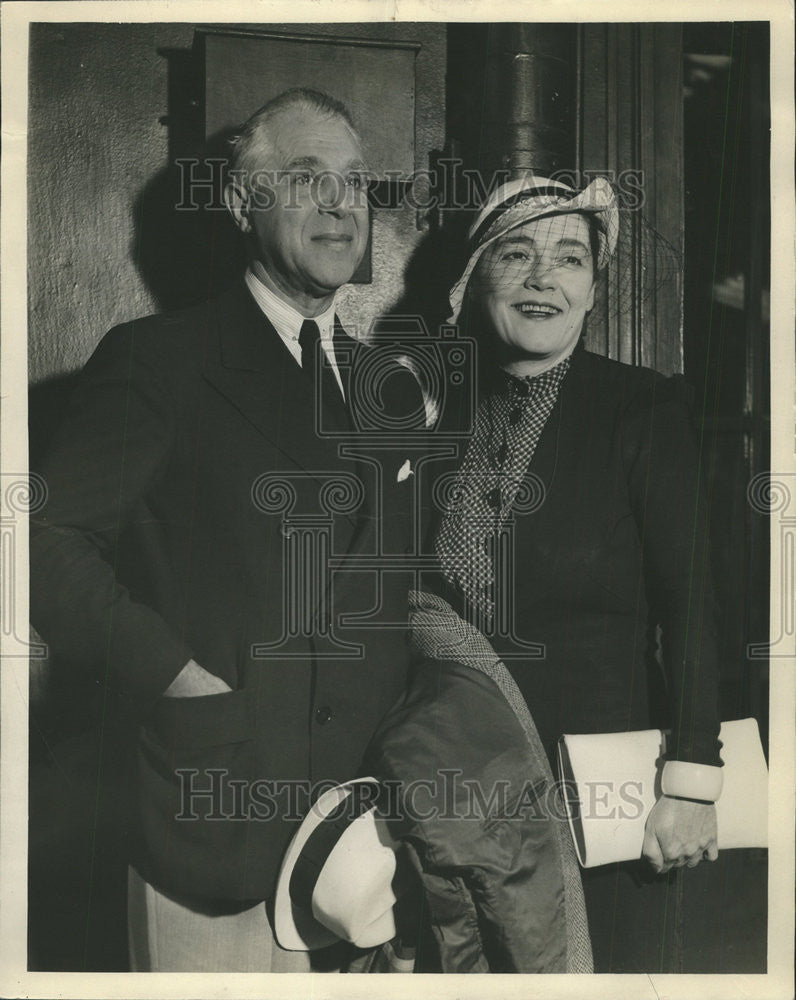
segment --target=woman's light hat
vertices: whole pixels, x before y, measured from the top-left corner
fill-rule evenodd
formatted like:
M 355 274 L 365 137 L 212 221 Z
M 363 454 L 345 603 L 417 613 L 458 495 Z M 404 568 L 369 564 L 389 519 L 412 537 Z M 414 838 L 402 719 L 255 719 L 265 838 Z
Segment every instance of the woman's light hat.
M 394 938 L 396 931 L 393 908 L 397 898 L 393 886 L 397 866 L 396 857 L 397 844 L 388 831 L 386 819 L 375 811 L 379 784 L 372 778 L 362 778 L 334 787 L 319 797 L 297 831 L 285 855 L 277 882 L 274 928 L 277 941 L 283 949 L 307 951 L 324 947 L 343 939 L 361 948 L 374 947 Z
M 482 254 L 489 245 L 511 229 L 540 217 L 575 212 L 600 214 L 598 269 L 604 268 L 615 250 L 619 231 L 619 213 L 612 186 L 603 178 L 597 178 L 579 193 L 564 183 L 545 177 L 532 175 L 507 182 L 496 189 L 484 205 L 469 230 L 468 237 L 472 248 L 469 260 L 462 275 L 452 288 L 449 296 L 452 313 L 447 322 L 455 323 L 459 318 L 468 282 Z

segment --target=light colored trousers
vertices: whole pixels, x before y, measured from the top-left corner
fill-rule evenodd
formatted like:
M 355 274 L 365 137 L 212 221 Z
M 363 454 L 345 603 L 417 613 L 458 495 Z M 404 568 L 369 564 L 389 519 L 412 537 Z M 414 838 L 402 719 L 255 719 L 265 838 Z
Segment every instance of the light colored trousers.
M 159 892 L 130 867 L 128 871 L 128 935 L 130 967 L 133 972 L 312 972 L 310 953 L 287 951 L 281 948 L 275 940 L 264 903 L 238 913 L 213 915 L 195 911 L 188 906 Z

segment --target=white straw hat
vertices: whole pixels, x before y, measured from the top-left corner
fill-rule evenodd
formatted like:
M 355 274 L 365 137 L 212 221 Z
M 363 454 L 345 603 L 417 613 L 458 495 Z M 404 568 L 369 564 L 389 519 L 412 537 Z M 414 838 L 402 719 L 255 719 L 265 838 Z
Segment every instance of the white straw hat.
M 468 232 L 471 254 L 463 274 L 452 288 L 449 296 L 452 313 L 448 321 L 454 324 L 458 320 L 468 282 L 481 255 L 490 244 L 510 230 L 525 223 L 544 216 L 577 212 L 600 214 L 598 270 L 608 263 L 615 249 L 619 231 L 619 215 L 616 199 L 611 185 L 603 178 L 597 178 L 580 192 L 559 181 L 544 177 L 532 175 L 510 181 L 497 188 L 485 203 Z
M 275 935 L 280 946 L 287 950 L 312 950 L 330 945 L 342 939 L 362 948 L 373 947 L 394 938 L 396 931 L 393 908 L 397 898 L 393 886 L 396 869 L 396 843 L 389 833 L 385 819 L 377 814 L 375 804 L 379 784 L 372 778 L 361 778 L 335 787 L 320 796 L 305 818 L 287 850 L 278 879 L 275 902 Z

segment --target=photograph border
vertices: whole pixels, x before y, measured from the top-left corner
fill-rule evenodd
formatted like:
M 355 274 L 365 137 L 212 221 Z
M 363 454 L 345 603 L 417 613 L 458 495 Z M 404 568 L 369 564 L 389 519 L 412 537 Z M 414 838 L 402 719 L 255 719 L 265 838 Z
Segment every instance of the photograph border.
M 27 167 L 28 29 L 31 22 L 124 22 L 267 23 L 435 21 L 527 21 L 532 11 L 534 22 L 741 21 L 768 20 L 771 24 L 771 247 L 779 248 L 771 257 L 771 479 L 795 475 L 796 384 L 794 358 L 794 233 L 794 6 L 784 0 L 728 0 L 694 4 L 667 1 L 665 11 L 654 3 L 550 0 L 536 10 L 517 0 L 430 0 L 395 3 L 306 0 L 219 3 L 214 0 L 71 2 L 2 3 L 2 205 L 0 211 L 0 454 L 4 505 L 7 482 L 27 475 Z M 771 515 L 771 637 L 778 640 L 778 654 L 771 662 L 770 716 L 769 897 L 768 972 L 764 975 L 701 975 L 500 976 L 492 978 L 424 975 L 421 982 L 381 976 L 377 987 L 366 978 L 295 974 L 40 973 L 27 971 L 28 664 L 19 636 L 28 636 L 27 525 L 24 515 L 16 517 L 13 554 L 3 553 L 4 610 L 10 607 L 13 621 L 2 628 L 0 658 L 0 995 L 7 997 L 210 997 L 371 997 L 375 991 L 382 997 L 560 997 L 661 998 L 785 998 L 793 995 L 794 780 L 794 675 L 796 635 L 785 633 L 780 600 L 795 566 L 783 563 L 779 532 L 788 512 Z

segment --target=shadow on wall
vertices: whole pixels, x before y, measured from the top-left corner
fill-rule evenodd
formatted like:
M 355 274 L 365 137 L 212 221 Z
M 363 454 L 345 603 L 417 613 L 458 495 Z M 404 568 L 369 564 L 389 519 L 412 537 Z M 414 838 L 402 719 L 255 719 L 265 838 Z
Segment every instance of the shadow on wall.
M 195 145 L 190 152 L 184 152 L 150 180 L 136 200 L 133 211 L 133 234 L 130 251 L 141 276 L 157 303 L 159 311 L 169 311 L 207 299 L 228 287 L 245 267 L 244 245 L 223 202 L 223 192 L 229 133 L 213 136 L 203 146 Z
M 208 208 L 210 190 L 206 187 L 197 188 L 194 209 L 182 207 L 191 201 L 185 186 L 186 168 L 172 162 L 148 182 L 134 203 L 130 255 L 149 291 L 156 300 L 159 313 L 180 308 L 211 297 L 228 287 L 245 267 L 244 245 L 221 199 L 222 187 L 219 170 L 217 205 Z M 35 467 L 43 451 L 66 411 L 76 376 L 72 374 L 49 379 L 29 388 L 29 441 L 31 465 Z M 224 155 L 224 136 L 218 136 L 191 158 L 199 163 Z M 204 178 L 203 167 L 194 165 L 192 176 Z
M 433 334 L 440 324 L 446 322 L 450 312 L 448 296 L 451 285 L 457 280 L 463 269 L 466 257 L 463 220 L 458 217 L 443 220 L 442 225 L 432 225 L 408 261 L 404 277 L 405 290 L 403 296 L 390 310 L 385 320 L 392 320 L 399 316 L 422 316 L 429 332 Z
M 205 138 L 203 104 L 204 72 L 196 52 L 191 49 L 163 48 L 157 53 L 168 62 L 167 116 L 161 122 L 168 127 L 168 165 L 151 178 L 135 200 L 132 213 L 130 254 L 142 279 L 162 312 L 197 303 L 225 289 L 243 269 L 245 259 L 244 248 L 223 201 L 223 191 L 231 130 Z

